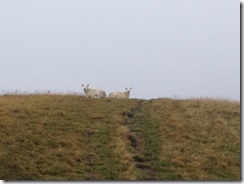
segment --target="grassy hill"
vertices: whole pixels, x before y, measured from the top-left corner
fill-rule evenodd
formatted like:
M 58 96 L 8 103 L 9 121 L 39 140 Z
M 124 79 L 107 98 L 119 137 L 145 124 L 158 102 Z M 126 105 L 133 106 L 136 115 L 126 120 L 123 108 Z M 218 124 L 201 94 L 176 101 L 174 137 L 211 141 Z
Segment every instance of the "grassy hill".
M 0 97 L 0 179 L 5 180 L 240 180 L 240 104 L 236 102 L 203 99 L 197 100 L 184 100 L 162 99 L 149 100 L 127 99 L 90 99 L 74 95 L 5 95 Z

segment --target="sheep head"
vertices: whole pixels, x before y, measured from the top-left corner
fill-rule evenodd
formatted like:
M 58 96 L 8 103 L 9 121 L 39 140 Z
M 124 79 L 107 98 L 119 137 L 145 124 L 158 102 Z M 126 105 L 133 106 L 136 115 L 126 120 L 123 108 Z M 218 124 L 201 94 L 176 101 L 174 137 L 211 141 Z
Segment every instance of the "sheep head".
M 129 91 L 127 87 L 125 88 L 127 93 L 131 93 L 130 92 L 132 88 L 130 87 Z
M 86 93 L 90 91 L 89 87 L 89 83 L 86 87 L 84 86 L 86 85 L 82 84 L 84 92 Z

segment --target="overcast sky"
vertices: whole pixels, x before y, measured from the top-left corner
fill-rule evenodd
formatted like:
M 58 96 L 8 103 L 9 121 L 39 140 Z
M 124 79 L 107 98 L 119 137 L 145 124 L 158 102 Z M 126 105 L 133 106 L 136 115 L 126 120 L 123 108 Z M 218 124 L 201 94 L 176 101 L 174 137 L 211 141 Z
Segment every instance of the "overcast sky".
M 171 98 L 176 97 L 184 98 L 201 97 L 225 98 L 239 100 L 240 96 L 240 1 L 234 0 L 20 0 L 0 0 L 0 91 L 6 91 L 18 89 L 24 91 L 47 90 L 63 92 L 72 91 L 82 91 L 82 84 L 88 84 L 94 88 L 103 89 L 108 93 L 112 91 L 124 91 L 126 87 L 132 87 L 131 98 L 152 98 L 167 97 Z

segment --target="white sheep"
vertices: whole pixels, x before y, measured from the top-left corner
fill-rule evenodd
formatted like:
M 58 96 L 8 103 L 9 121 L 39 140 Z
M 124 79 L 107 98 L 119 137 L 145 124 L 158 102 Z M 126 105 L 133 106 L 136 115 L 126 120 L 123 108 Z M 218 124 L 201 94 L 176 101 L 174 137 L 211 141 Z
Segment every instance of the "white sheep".
M 132 88 L 131 87 L 128 91 L 128 88 L 124 88 L 127 90 L 124 92 L 114 92 L 110 93 L 108 97 L 113 98 L 129 98 L 130 92 Z
M 102 90 L 89 88 L 89 83 L 85 88 L 85 86 L 83 83 L 82 85 L 84 89 L 83 88 L 86 97 L 93 98 L 106 98 L 106 94 L 105 91 Z

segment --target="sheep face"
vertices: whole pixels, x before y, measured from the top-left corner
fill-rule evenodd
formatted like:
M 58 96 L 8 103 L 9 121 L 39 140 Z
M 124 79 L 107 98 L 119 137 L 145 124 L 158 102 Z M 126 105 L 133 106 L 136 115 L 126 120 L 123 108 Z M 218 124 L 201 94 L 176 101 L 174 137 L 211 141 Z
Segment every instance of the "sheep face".
M 125 90 L 126 88 L 126 93 L 128 93 L 129 94 L 132 88 L 128 89 L 126 86 Z
M 89 83 L 85 88 L 84 84 L 82 84 L 83 88 L 83 89 L 86 95 L 90 90 L 89 87 Z

